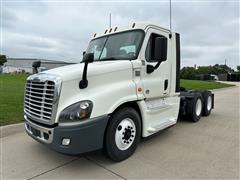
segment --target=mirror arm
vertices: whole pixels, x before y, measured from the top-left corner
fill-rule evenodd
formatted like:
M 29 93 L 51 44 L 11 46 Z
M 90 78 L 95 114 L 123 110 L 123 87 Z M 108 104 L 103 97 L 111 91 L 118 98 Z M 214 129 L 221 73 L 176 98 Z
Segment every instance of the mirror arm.
M 79 88 L 82 89 L 86 88 L 88 85 L 87 74 L 88 62 L 85 62 L 84 67 L 82 78 L 82 79 L 79 83 Z
M 160 66 L 161 62 L 162 61 L 158 61 L 154 68 L 155 71 L 159 66 Z
M 151 65 L 147 65 L 147 73 L 150 74 L 151 73 L 159 67 L 161 63 L 161 61 L 158 61 L 156 65 L 154 66 Z

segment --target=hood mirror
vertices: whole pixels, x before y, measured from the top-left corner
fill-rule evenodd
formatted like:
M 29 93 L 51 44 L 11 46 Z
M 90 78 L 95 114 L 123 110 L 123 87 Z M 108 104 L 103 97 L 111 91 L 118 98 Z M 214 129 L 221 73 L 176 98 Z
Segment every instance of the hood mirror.
M 88 63 L 92 63 L 94 60 L 94 54 L 92 53 L 85 53 L 83 57 L 82 62 L 85 63 L 84 66 L 83 72 L 82 79 L 79 84 L 79 88 L 82 89 L 86 88 L 88 86 L 87 73 Z
M 38 73 L 38 69 L 41 65 L 41 61 L 35 61 L 32 63 L 33 73 L 34 74 Z
M 94 54 L 92 53 L 85 53 L 83 57 L 82 62 L 86 62 L 84 63 L 88 62 L 86 63 L 92 63 L 94 60 Z

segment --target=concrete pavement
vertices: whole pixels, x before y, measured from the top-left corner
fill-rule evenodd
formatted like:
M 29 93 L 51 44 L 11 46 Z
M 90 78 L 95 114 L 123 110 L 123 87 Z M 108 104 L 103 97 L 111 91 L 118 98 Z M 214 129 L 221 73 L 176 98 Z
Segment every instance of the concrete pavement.
M 152 178 L 157 179 L 183 179 L 190 178 L 195 179 L 199 178 L 204 179 L 217 179 L 221 178 L 232 179 L 239 179 L 239 91 L 239 87 L 234 87 L 215 91 L 215 108 L 212 112 L 211 116 L 202 118 L 200 122 L 194 123 L 182 120 L 175 126 L 169 129 L 163 131 L 149 138 L 142 140 L 133 156 L 123 162 L 115 163 L 107 159 L 100 151 L 81 156 L 68 156 L 60 154 L 49 149 L 43 145 L 36 142 L 26 135 L 24 131 L 6 135 L 1 138 L 1 170 L 0 174 L 2 179 L 139 179 L 148 179 Z
M 17 124 L 13 124 L 0 127 L 0 138 L 15 134 L 20 133 L 23 131 L 24 127 L 24 123 L 19 123 Z

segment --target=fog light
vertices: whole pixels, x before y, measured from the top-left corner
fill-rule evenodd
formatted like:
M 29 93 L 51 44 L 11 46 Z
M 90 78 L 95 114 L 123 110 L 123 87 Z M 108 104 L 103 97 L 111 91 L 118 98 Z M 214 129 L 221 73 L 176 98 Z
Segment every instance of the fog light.
M 65 138 L 62 140 L 62 145 L 67 146 L 69 145 L 71 141 L 69 140 L 71 139 Z
M 45 133 L 43 133 L 44 139 L 48 140 L 49 138 L 49 134 Z

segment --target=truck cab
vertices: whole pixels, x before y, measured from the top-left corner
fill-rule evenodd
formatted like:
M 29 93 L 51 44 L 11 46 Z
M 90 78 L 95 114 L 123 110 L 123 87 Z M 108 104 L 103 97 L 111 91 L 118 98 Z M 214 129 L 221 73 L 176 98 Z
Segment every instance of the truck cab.
M 140 139 L 151 135 L 161 130 L 176 124 L 180 112 L 184 114 L 192 113 L 192 104 L 188 103 L 185 99 L 189 99 L 202 100 L 194 105 L 194 109 L 198 108 L 198 115 L 196 110 L 195 115 L 200 116 L 208 106 L 208 110 L 211 111 L 213 104 L 213 95 L 209 94 L 207 98 L 212 97 L 208 102 L 212 104 L 205 104 L 203 96 L 196 99 L 194 94 L 186 92 L 181 98 L 180 87 L 180 38 L 179 34 L 157 26 L 149 24 L 134 24 L 127 27 L 116 27 L 107 29 L 101 33 L 96 33 L 90 42 L 81 63 L 66 66 L 49 70 L 32 75 L 26 80 L 24 107 L 25 128 L 27 133 L 36 140 L 59 152 L 67 154 L 79 154 L 100 149 L 104 149 L 109 158 L 115 161 L 120 161 L 125 159 L 132 155 L 135 150 Z M 179 106 L 182 98 L 182 108 Z

